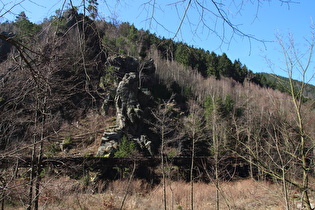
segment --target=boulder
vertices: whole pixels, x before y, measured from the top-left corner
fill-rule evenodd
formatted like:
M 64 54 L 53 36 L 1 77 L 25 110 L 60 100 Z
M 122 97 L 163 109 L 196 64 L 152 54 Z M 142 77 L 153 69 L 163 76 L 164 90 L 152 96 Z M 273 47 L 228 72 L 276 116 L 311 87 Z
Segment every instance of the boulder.
M 102 137 L 100 147 L 99 147 L 97 152 L 97 156 L 113 156 L 113 155 L 116 151 L 118 147 L 118 145 L 122 136 L 122 131 L 116 127 L 112 127 L 107 130 L 104 133 Z
M 112 156 L 117 149 L 118 147 L 118 142 L 114 140 L 111 140 L 104 143 L 104 144 L 99 147 L 97 152 L 97 156 L 101 156 L 108 157 Z
M 134 138 L 134 142 L 135 140 L 143 151 L 147 151 L 151 156 L 153 155 L 151 145 L 152 142 L 148 140 L 147 136 L 145 135 L 141 135 L 140 138 Z

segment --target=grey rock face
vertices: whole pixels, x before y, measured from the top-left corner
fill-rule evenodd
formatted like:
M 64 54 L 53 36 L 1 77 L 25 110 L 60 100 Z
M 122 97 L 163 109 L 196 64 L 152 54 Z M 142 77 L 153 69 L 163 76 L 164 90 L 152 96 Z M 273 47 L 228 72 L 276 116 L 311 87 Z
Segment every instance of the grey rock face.
M 147 150 L 151 156 L 152 154 L 153 156 L 151 145 L 152 142 L 148 140 L 146 135 L 141 135 L 140 138 L 136 138 L 134 139 L 138 144 L 142 150 Z
M 97 152 L 97 156 L 102 156 L 106 155 L 111 156 L 116 151 L 118 147 L 118 143 L 120 140 L 122 136 L 122 134 L 121 130 L 117 129 L 116 127 L 112 127 L 105 131 L 102 138 L 100 147 L 99 147 Z
M 143 112 L 142 107 L 145 107 L 144 102 L 144 94 L 146 98 L 150 98 L 149 93 L 143 93 L 142 90 L 147 90 L 147 84 L 150 84 L 150 79 L 154 75 L 155 67 L 152 59 L 140 65 L 138 61 L 131 57 L 123 57 L 119 56 L 109 58 L 107 62 L 115 67 L 115 74 L 119 82 L 116 91 L 114 102 L 116 110 L 116 126 L 105 131 L 103 136 L 102 141 L 97 153 L 98 156 L 111 156 L 117 149 L 119 143 L 123 135 L 129 136 L 138 143 L 140 148 L 147 151 L 151 154 L 151 143 L 142 132 L 143 121 Z
M 133 72 L 125 74 L 125 75 L 122 80 L 119 84 L 117 88 L 115 100 L 116 110 L 116 124 L 119 129 L 125 129 L 126 127 L 126 122 L 130 126 L 134 123 L 141 118 L 141 112 L 140 105 L 138 101 L 138 80 L 136 74 Z

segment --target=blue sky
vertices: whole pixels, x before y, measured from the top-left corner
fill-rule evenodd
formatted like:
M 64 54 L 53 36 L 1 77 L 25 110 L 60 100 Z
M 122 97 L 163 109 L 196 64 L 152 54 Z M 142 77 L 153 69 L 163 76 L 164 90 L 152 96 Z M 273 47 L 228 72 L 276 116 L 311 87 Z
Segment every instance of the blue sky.
M 283 65 L 283 56 L 277 43 L 275 34 L 280 34 L 284 37 L 288 37 L 289 32 L 293 35 L 296 44 L 301 52 L 306 51 L 305 38 L 309 39 L 311 35 L 311 30 L 312 18 L 315 22 L 315 0 L 297 0 L 293 3 L 289 5 L 285 4 L 281 4 L 279 0 L 268 1 L 262 0 L 258 8 L 257 1 L 242 0 L 233 0 L 217 1 L 225 3 L 223 7 L 232 23 L 238 26 L 241 31 L 254 37 L 266 41 L 264 43 L 235 34 L 234 35 L 227 25 L 222 28 L 222 21 L 217 19 L 209 13 L 205 14 L 205 22 L 210 28 L 215 30 L 219 36 L 208 31 L 204 24 L 199 24 L 200 16 L 200 10 L 193 0 L 188 10 L 181 29 L 175 39 L 177 41 L 182 41 L 193 46 L 221 54 L 225 52 L 232 61 L 238 59 L 250 69 L 255 72 L 264 72 L 275 73 L 283 76 L 287 76 L 286 72 L 279 70 Z M 113 1 L 98 0 L 99 4 L 99 15 L 107 20 L 115 19 L 120 22 L 128 22 L 132 23 L 139 29 L 151 30 L 150 32 L 162 37 L 173 38 L 176 31 L 180 24 L 182 16 L 189 1 L 151 0 L 141 0 L 137 1 L 125 0 L 111 0 Z M 52 0 L 48 1 L 36 0 L 0 0 L 0 7 L 5 8 L 0 11 L 0 21 L 13 20 L 19 12 L 24 11 L 32 22 L 38 23 L 45 18 L 55 14 L 55 10 L 62 8 L 64 0 Z M 203 0 L 198 0 L 211 11 L 216 11 L 210 1 Z M 20 2 L 21 4 L 13 8 L 11 13 L 3 15 L 5 10 Z M 158 22 L 151 20 L 153 2 L 157 2 L 154 11 L 154 17 Z M 271 60 L 276 64 L 271 71 L 266 58 Z M 314 64 L 314 60 L 311 67 L 310 73 L 315 73 Z M 73 0 L 74 5 L 80 5 L 81 0 Z M 227 43 L 222 43 L 219 37 L 223 38 L 223 33 Z M 295 73 L 293 78 L 300 79 L 299 74 Z M 240 2 L 245 2 L 240 11 Z M 315 84 L 314 78 L 310 83 Z

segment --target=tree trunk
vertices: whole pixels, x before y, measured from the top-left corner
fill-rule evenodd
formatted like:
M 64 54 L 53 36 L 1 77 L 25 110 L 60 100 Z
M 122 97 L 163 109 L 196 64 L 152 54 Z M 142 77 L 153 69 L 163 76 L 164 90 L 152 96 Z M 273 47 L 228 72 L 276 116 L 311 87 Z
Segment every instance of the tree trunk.
M 219 188 L 219 180 L 218 157 L 219 148 L 218 141 L 216 133 L 215 123 L 213 123 L 213 140 L 214 154 L 214 158 L 215 164 L 214 162 L 215 168 L 215 177 L 216 195 L 216 209 L 218 210 L 220 209 L 220 205 Z
M 194 187 L 193 172 L 194 166 L 195 150 L 195 141 L 193 137 L 192 146 L 192 151 L 191 160 L 190 177 L 190 188 L 191 186 L 190 198 L 191 210 L 195 209 L 194 208 Z
M 131 184 L 131 182 L 133 178 L 136 167 L 136 163 L 134 161 L 133 165 L 133 169 L 129 179 L 128 184 L 126 189 L 125 194 L 122 201 L 120 208 L 120 210 L 122 210 L 126 199 L 128 194 L 129 189 Z
M 31 210 L 33 205 L 33 188 L 35 176 L 35 169 L 36 153 L 36 135 L 34 135 L 33 144 L 32 154 L 31 167 L 30 179 L 29 188 L 29 200 L 27 210 Z
M 162 133 L 161 153 L 160 151 L 161 159 L 162 174 L 163 184 L 163 198 L 164 210 L 168 209 L 167 208 L 166 191 L 166 183 L 165 170 L 164 161 L 165 163 L 164 158 L 164 124 L 162 127 L 162 131 L 161 135 Z

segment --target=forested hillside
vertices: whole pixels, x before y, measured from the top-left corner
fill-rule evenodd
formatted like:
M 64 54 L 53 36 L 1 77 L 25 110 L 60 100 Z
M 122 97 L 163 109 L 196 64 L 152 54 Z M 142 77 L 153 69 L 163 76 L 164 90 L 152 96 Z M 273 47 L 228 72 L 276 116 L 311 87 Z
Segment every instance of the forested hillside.
M 220 161 L 227 157 L 237 157 L 248 162 L 250 176 L 259 179 L 268 179 L 281 180 L 297 188 L 299 192 L 304 193 L 307 187 L 306 178 L 314 175 L 314 153 L 315 131 L 314 86 L 308 85 L 305 88 L 303 83 L 263 73 L 254 73 L 238 60 L 231 61 L 225 53 L 220 55 L 157 36 L 127 23 L 114 24 L 84 16 L 72 8 L 63 13 L 46 19 L 40 24 L 31 23 L 24 13 L 19 14 L 14 22 L 5 22 L 0 25 L 0 145 L 3 157 L 23 156 L 54 157 L 62 156 L 117 157 L 129 158 L 140 157 L 160 157 L 162 165 L 168 158 L 181 157 L 192 158 L 189 179 L 191 183 L 198 174 L 194 167 L 194 158 L 211 156 L 216 164 L 212 167 L 211 175 L 216 181 L 221 177 L 219 165 Z M 163 177 L 167 176 L 162 169 Z

